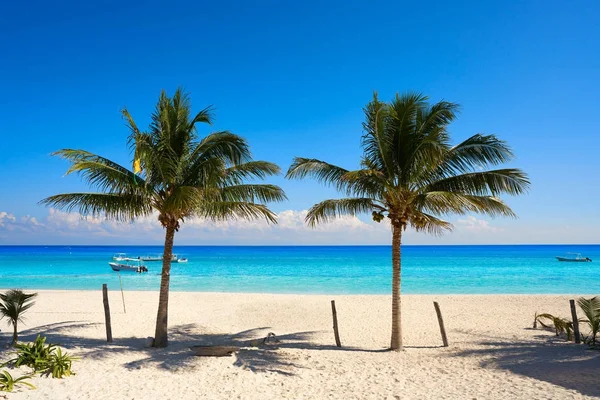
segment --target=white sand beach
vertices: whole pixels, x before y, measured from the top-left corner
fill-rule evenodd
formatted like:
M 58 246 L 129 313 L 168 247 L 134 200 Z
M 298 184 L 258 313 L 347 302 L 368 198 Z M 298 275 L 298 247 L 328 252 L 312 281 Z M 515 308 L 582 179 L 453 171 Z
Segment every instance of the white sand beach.
M 568 299 L 575 296 L 523 295 L 408 295 L 403 297 L 405 351 L 397 353 L 385 351 L 390 335 L 390 296 L 346 296 L 192 293 L 172 292 L 170 307 L 170 346 L 165 349 L 144 348 L 147 337 L 153 335 L 158 296 L 157 292 L 125 292 L 127 314 L 123 312 L 120 291 L 109 291 L 114 343 L 106 344 L 101 291 L 40 291 L 37 303 L 27 314 L 25 324 L 21 326 L 21 340 L 32 340 L 40 333 L 82 359 L 74 364 L 76 375 L 63 380 L 36 377 L 31 380 L 38 390 L 21 389 L 7 396 L 12 399 L 324 399 L 579 399 L 600 397 L 600 352 L 556 339 L 552 332 L 531 329 L 535 312 L 548 312 L 563 316 L 570 316 Z M 214 358 L 192 356 L 189 346 L 197 344 L 238 344 L 246 347 L 231 357 Z M 450 347 L 443 349 L 433 305 L 434 299 L 440 303 L 448 332 Z M 336 299 L 342 347 L 336 349 L 333 335 L 330 299 Z M 265 336 L 273 331 L 281 342 L 272 347 L 251 347 L 251 341 Z M 11 330 L 3 324 L 1 338 L 3 360 L 10 356 L 6 348 Z

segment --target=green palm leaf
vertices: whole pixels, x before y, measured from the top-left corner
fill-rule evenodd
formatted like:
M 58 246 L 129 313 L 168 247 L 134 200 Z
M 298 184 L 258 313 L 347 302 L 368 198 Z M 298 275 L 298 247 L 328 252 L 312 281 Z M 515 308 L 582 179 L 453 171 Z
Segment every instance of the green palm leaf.
M 372 199 L 366 198 L 346 198 L 348 199 L 325 200 L 311 207 L 307 214 L 306 221 L 310 226 L 314 226 L 319 223 L 328 221 L 334 218 L 344 215 L 349 215 L 354 216 L 358 214 L 369 212 L 375 207 Z

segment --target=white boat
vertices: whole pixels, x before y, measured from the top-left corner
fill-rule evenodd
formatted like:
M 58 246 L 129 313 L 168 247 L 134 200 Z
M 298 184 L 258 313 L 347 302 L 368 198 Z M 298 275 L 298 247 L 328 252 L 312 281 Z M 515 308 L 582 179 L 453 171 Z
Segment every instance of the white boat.
M 174 262 L 181 263 L 187 263 L 188 261 L 188 259 L 186 258 L 179 258 Z
M 140 256 L 136 258 L 135 259 L 147 262 L 154 262 L 163 261 L 163 255 L 157 255 L 155 256 L 148 255 L 144 256 Z M 171 258 L 171 261 L 177 261 L 177 255 L 173 254 Z
M 112 259 L 116 261 L 124 261 L 128 260 L 126 253 L 117 253 L 113 255 Z
M 163 260 L 163 256 L 161 255 L 154 256 L 148 255 L 146 256 L 142 256 L 138 257 L 139 260 L 149 262 L 161 261 Z
M 556 257 L 558 261 L 573 262 L 592 262 L 592 259 L 583 256 L 579 253 L 568 253 L 563 257 L 556 256 L 558 257 Z
M 131 264 L 125 264 L 118 262 L 109 262 L 109 264 L 113 271 L 121 272 L 122 271 L 126 271 L 142 273 L 143 272 L 148 272 L 148 270 L 146 266 L 145 266 L 140 263 L 137 264 L 139 265 Z

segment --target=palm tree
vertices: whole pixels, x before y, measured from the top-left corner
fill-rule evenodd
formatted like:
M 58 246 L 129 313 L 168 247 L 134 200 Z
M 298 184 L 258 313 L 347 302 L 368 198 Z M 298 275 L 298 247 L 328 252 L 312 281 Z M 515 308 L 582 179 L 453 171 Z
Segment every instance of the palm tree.
M 18 322 L 23 322 L 23 314 L 36 303 L 32 300 L 38 295 L 35 293 L 27 294 L 20 290 L 12 290 L 0 294 L 0 318 L 8 318 L 8 324 L 13 326 L 13 334 L 12 343 L 15 344 L 18 339 Z
M 279 186 L 246 182 L 280 173 L 279 167 L 269 162 L 252 160 L 248 144 L 243 138 L 226 131 L 212 133 L 200 139 L 197 133 L 197 123 L 211 123 L 212 116 L 210 107 L 192 116 L 189 96 L 178 88 L 172 99 L 163 91 L 160 96 L 149 127 L 148 131 L 140 131 L 127 109 L 123 109 L 122 113 L 130 130 L 129 145 L 133 155 L 134 172 L 104 157 L 82 150 L 62 149 L 55 154 L 72 162 L 67 174 L 78 172 L 92 186 L 99 190 L 95 193 L 72 193 L 55 195 L 42 200 L 43 204 L 69 211 L 77 210 L 84 215 L 103 215 L 112 220 L 129 221 L 155 213 L 165 232 L 165 241 L 154 347 L 163 347 L 167 345 L 167 327 L 170 272 L 174 236 L 186 218 L 199 217 L 212 220 L 265 218 L 269 223 L 276 223 L 276 216 L 265 203 L 285 200 L 285 194 Z
M 588 340 L 589 344 L 595 346 L 598 342 L 596 338 L 600 332 L 600 297 L 597 296 L 589 299 L 582 298 L 578 299 L 578 304 L 583 311 L 586 318 L 579 321 L 587 323 L 590 329 L 590 334 Z
M 310 176 L 327 185 L 332 185 L 348 197 L 323 201 L 311 207 L 306 218 L 307 223 L 312 226 L 339 216 L 371 213 L 374 220 L 380 223 L 386 216 L 392 226 L 392 323 L 391 350 L 402 350 L 401 315 L 401 238 L 407 227 L 433 234 L 440 234 L 453 226 L 440 217 L 444 215 L 453 214 L 480 213 L 492 216 L 515 216 L 514 212 L 497 196 L 504 193 L 517 195 L 526 191 L 529 184 L 527 176 L 521 170 L 509 168 L 489 170 L 484 169 L 509 161 L 513 155 L 506 143 L 491 135 L 476 134 L 452 148 L 447 127 L 455 118 L 458 108 L 458 104 L 442 101 L 430 106 L 426 96 L 411 93 L 397 96 L 389 103 L 378 101 L 377 93 L 364 110 L 365 118 L 362 145 L 363 154 L 359 170 L 348 170 L 317 159 L 295 158 L 287 173 L 287 177 L 299 179 Z

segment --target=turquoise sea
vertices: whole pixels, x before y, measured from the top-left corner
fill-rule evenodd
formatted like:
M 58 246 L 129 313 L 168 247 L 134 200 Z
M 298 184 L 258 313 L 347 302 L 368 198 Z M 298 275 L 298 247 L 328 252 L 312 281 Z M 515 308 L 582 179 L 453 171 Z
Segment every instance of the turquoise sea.
M 187 264 L 173 264 L 171 290 L 182 291 L 299 293 L 358 294 L 386 294 L 391 292 L 391 247 L 385 246 L 176 246 L 175 253 L 190 260 Z M 600 245 L 525 245 L 509 246 L 492 245 L 488 246 L 403 246 L 403 293 L 471 294 L 564 293 L 600 294 Z M 0 288 L 47 289 L 99 289 L 104 282 L 114 289 L 119 287 L 118 274 L 110 269 L 108 264 L 114 253 L 124 252 L 131 256 L 136 256 L 161 253 L 161 246 L 0 246 Z M 161 262 L 145 263 L 150 271 L 145 274 L 127 272 L 121 273 L 124 290 L 159 290 Z M 590 263 L 576 263 L 558 262 L 554 257 L 568 252 L 579 252 L 595 261 Z

